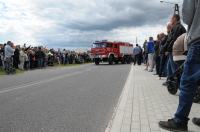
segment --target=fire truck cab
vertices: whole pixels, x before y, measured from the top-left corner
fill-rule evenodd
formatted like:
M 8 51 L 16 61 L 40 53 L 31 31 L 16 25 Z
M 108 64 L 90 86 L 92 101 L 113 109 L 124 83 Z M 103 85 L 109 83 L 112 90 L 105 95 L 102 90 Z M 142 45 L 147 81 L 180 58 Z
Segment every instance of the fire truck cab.
M 107 62 L 111 65 L 115 63 L 116 64 L 118 64 L 120 62 L 123 64 L 129 64 L 131 63 L 131 59 L 133 54 L 133 45 L 129 43 L 123 42 L 112 42 L 104 40 L 105 41 L 97 41 L 93 43 L 93 47 L 91 49 L 91 53 L 93 57 L 95 64 L 98 65 L 101 63 L 99 62 Z

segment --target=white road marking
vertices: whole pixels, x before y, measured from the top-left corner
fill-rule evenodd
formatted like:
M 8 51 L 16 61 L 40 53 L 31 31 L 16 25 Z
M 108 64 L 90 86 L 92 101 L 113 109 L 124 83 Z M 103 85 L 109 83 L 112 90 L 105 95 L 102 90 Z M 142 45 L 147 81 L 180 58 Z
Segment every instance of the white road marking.
M 128 97 L 128 93 L 131 87 L 131 81 L 133 77 L 133 66 L 132 64 L 130 72 L 127 79 L 124 87 L 121 94 L 118 102 L 114 110 L 113 115 L 107 126 L 107 129 L 106 127 L 105 132 L 120 132 L 122 121 L 124 113 L 124 112 L 123 108 L 124 110 Z
M 61 79 L 63 78 L 72 76 L 84 73 L 85 72 L 90 71 L 92 68 L 89 69 L 81 71 L 78 71 L 73 73 L 60 76 L 55 77 L 48 79 L 40 81 L 34 82 L 29 83 L 13 87 L 6 88 L 2 88 L 6 90 L 4 90 L 0 91 L 0 95 L 1 94 L 13 91 L 15 90 L 24 89 L 24 88 L 36 85 L 49 82 Z

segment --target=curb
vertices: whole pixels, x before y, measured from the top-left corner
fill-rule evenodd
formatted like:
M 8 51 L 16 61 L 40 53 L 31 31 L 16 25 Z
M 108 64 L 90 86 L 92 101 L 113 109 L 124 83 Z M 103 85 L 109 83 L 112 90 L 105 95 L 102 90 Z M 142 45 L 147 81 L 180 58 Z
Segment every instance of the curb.
M 125 84 L 121 94 L 118 102 L 115 108 L 114 107 L 114 111 L 111 119 L 108 124 L 106 130 L 105 128 L 105 132 L 120 132 L 124 114 L 125 112 L 125 108 L 128 97 L 128 93 L 131 87 L 130 87 L 132 75 L 133 75 L 133 65 L 131 65 L 131 69 L 128 76 Z

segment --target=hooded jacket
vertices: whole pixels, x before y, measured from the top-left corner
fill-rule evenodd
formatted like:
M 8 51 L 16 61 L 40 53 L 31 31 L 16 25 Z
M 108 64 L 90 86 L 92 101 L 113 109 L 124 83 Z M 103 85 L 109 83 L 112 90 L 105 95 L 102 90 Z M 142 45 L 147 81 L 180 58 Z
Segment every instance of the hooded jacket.
M 178 37 L 173 46 L 173 60 L 176 61 L 186 60 L 186 55 L 183 54 L 187 51 L 187 45 L 186 47 L 187 43 L 185 41 L 186 33 L 185 33 L 183 34 L 179 37 Z
M 188 25 L 188 37 L 187 35 L 188 44 L 190 44 L 196 41 L 199 41 L 200 39 L 200 0 L 184 0 L 183 5 L 182 13 L 183 17 L 183 21 Z

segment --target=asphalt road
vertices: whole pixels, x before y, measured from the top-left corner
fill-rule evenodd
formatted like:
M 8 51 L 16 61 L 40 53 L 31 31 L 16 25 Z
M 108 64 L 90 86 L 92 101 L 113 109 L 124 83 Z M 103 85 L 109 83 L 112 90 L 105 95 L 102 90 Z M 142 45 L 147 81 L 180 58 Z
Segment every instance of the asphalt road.
M 11 76 L 0 76 L 0 132 L 103 132 L 113 113 L 113 109 L 118 101 L 120 95 L 130 69 L 130 65 L 112 65 L 114 66 L 104 65 L 96 66 L 92 64 L 89 64 L 76 67 L 55 68 L 31 71 L 22 74 Z

